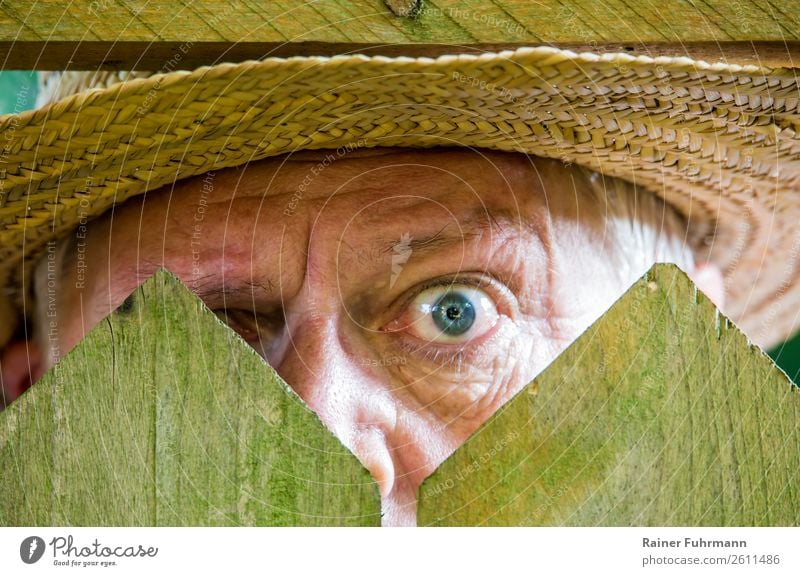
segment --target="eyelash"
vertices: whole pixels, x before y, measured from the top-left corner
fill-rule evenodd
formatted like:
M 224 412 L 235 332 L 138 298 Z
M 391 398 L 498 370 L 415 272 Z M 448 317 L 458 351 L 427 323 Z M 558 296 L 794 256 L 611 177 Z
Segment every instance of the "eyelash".
M 402 309 L 408 306 L 414 298 L 424 291 L 434 287 L 451 286 L 470 286 L 482 289 L 488 287 L 496 290 L 497 286 L 495 284 L 503 285 L 503 283 L 492 275 L 481 271 L 481 277 L 469 276 L 462 277 L 458 276 L 448 276 L 436 278 L 426 281 L 412 288 L 393 301 L 388 307 L 389 310 L 395 310 L 402 305 Z
M 259 350 L 266 342 L 262 342 L 263 331 L 269 328 L 270 324 L 269 319 L 263 316 L 244 309 L 232 308 L 223 308 L 213 310 L 214 314 L 224 323 L 238 334 L 244 340 Z
M 491 341 L 498 331 L 505 318 L 514 320 L 516 316 L 515 297 L 502 281 L 485 272 L 479 272 L 480 276 L 448 276 L 432 279 L 418 285 L 390 304 L 391 317 L 395 318 L 405 310 L 419 294 L 431 288 L 446 286 L 470 286 L 488 290 L 500 316 L 498 323 L 491 330 L 489 334 L 483 336 L 480 343 L 438 344 L 421 340 L 398 333 L 390 334 L 396 339 L 396 343 L 403 351 L 424 361 L 437 364 L 443 367 L 455 365 L 457 370 L 464 364 L 481 355 L 482 351 Z
M 472 342 L 453 344 L 429 342 L 400 332 L 385 334 L 395 340 L 395 344 L 405 353 L 424 361 L 444 367 L 454 367 L 458 371 L 463 364 L 472 362 L 479 357 L 497 333 L 504 320 L 514 320 L 516 316 L 516 298 L 503 282 L 492 275 L 484 272 L 455 276 L 448 276 L 431 279 L 412 288 L 393 301 L 388 307 L 390 317 L 395 318 L 405 311 L 418 295 L 427 290 L 438 287 L 454 287 L 465 286 L 476 287 L 487 291 L 496 307 L 500 318 L 496 325 L 476 343 Z M 213 310 L 218 317 L 252 346 L 258 350 L 269 342 L 262 342 L 263 333 L 257 329 L 268 330 L 271 322 L 264 316 L 245 310 L 231 308 Z

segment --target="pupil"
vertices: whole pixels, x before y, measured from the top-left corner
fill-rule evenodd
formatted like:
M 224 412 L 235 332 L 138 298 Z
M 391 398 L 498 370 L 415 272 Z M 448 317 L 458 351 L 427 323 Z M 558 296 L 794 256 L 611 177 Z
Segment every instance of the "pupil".
M 463 294 L 456 292 L 451 292 L 442 296 L 432 308 L 432 314 L 434 322 L 439 329 L 445 334 L 452 336 L 457 336 L 463 334 L 469 330 L 474 323 L 476 314 L 475 308 L 470 300 Z

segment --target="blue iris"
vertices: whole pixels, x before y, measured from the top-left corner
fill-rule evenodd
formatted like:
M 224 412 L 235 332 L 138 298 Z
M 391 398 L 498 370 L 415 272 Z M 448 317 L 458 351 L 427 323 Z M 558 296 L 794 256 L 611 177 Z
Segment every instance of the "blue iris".
M 448 292 L 436 301 L 431 310 L 433 320 L 437 327 L 445 334 L 451 336 L 456 336 L 461 335 L 468 331 L 474 323 L 476 314 L 475 308 L 473 304 L 464 294 L 457 292 Z

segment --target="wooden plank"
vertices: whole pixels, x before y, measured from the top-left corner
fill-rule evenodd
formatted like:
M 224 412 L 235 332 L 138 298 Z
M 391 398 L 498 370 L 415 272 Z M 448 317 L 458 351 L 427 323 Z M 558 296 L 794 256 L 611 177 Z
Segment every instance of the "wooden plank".
M 134 293 L 125 306 L 107 318 L 32 389 L 0 415 L 0 492 L 0 525 L 121 525 L 125 526 L 186 525 L 380 525 L 380 505 L 377 487 L 365 469 L 257 354 L 219 320 L 172 275 L 161 270 Z
M 23 396 L 0 414 L 0 459 L 0 525 L 154 525 L 155 519 L 153 474 L 152 443 L 152 420 L 155 399 L 146 379 L 131 377 L 121 385 L 120 371 L 140 376 L 155 360 L 144 355 L 138 356 L 124 345 L 130 341 L 130 334 L 112 335 L 110 318 Z
M 56 525 L 56 504 L 54 500 L 54 478 L 51 474 L 53 467 L 53 431 L 54 409 L 52 398 L 54 390 L 60 388 L 58 381 L 59 374 L 55 372 L 49 376 L 50 386 L 38 386 L 28 392 L 0 414 L 0 488 L 2 492 L 0 499 L 0 526 L 30 525 L 41 526 Z
M 493 416 L 420 487 L 419 525 L 626 526 L 630 525 L 741 526 L 783 526 L 800 524 L 800 390 L 713 305 L 680 270 L 671 265 L 657 265 L 536 379 Z
M 44 383 L 45 390 L 50 387 L 50 401 L 53 407 L 52 434 L 48 447 L 53 453 L 53 463 L 49 475 L 53 481 L 52 510 L 53 524 L 67 526 L 152 526 L 157 520 L 154 474 L 157 465 L 152 448 L 155 441 L 155 389 L 151 375 L 159 360 L 152 352 L 152 347 L 142 335 L 131 330 L 118 329 L 117 314 L 108 317 L 89 337 L 84 345 L 78 347 L 53 369 L 52 378 Z
M 67 41 L 13 43 L 0 41 L 0 61 L 6 70 L 117 70 L 121 69 L 167 71 L 171 69 L 189 69 L 222 62 L 234 62 L 271 57 L 314 56 L 327 56 L 356 53 L 394 57 L 402 56 L 415 57 L 424 56 L 433 57 L 446 54 L 495 52 L 535 44 L 545 44 L 577 52 L 624 53 L 652 56 L 686 56 L 710 62 L 724 62 L 744 65 L 753 64 L 775 67 L 800 67 L 800 42 L 758 42 L 620 43 L 528 42 L 476 43 L 469 41 L 456 45 L 444 43 L 387 44 L 302 42 L 289 43 L 227 42 L 194 43 L 187 49 L 184 42 L 83 42 L 79 44 Z M 166 66 L 177 54 L 181 54 L 180 65 Z
M 715 61 L 722 57 L 741 64 L 760 60 L 769 65 L 793 66 L 800 49 L 800 0 L 779 3 L 751 0 L 731 3 L 724 0 L 606 0 L 592 3 L 575 0 L 492 0 L 428 0 L 410 17 L 395 15 L 382 0 L 317 0 L 313 2 L 244 2 L 219 3 L 214 0 L 136 0 L 77 0 L 67 3 L 56 0 L 8 0 L 0 4 L 0 61 L 2 69 L 124 69 L 159 70 L 179 53 L 186 68 L 222 61 L 237 61 L 268 56 L 325 55 L 355 52 L 372 54 L 420 56 L 469 51 L 511 49 L 524 45 L 546 44 L 582 50 L 619 51 L 677 54 Z

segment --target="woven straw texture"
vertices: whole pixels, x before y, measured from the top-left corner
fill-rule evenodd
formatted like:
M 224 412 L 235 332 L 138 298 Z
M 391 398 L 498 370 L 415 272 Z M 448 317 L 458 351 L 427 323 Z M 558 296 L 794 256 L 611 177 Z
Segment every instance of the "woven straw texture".
M 138 78 L 69 96 L 39 110 L 0 118 L 4 151 L 0 165 L 0 326 L 0 346 L 8 339 L 29 297 L 30 273 L 46 242 L 75 228 L 79 221 L 101 213 L 115 203 L 182 178 L 282 153 L 311 148 L 333 148 L 361 140 L 369 146 L 469 146 L 530 153 L 576 163 L 631 181 L 665 198 L 691 220 L 701 259 L 710 258 L 724 269 L 728 301 L 725 312 L 757 343 L 765 347 L 783 339 L 795 329 L 800 308 L 797 255 L 800 249 L 798 181 L 800 160 L 798 80 L 793 70 L 704 63 L 684 58 L 633 57 L 625 54 L 579 54 L 548 48 L 525 48 L 496 54 L 443 56 L 435 59 L 352 56 L 269 59 Z

